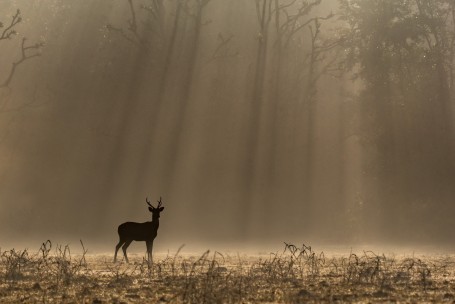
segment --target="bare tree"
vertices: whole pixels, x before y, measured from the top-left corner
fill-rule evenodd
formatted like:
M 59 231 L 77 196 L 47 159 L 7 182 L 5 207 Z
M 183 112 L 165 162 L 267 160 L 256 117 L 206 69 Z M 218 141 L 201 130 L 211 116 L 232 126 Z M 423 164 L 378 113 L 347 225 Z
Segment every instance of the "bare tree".
M 23 37 L 21 45 L 21 56 L 18 60 L 13 62 L 11 68 L 4 81 L 0 84 L 0 88 L 5 88 L 9 86 L 14 77 L 16 73 L 17 68 L 26 61 L 33 58 L 41 55 L 39 52 L 44 45 L 43 43 L 39 43 L 28 45 L 26 43 L 27 38 Z M 0 41 L 12 39 L 17 33 L 15 29 L 18 24 L 22 22 L 21 11 L 18 9 L 12 17 L 11 22 L 6 26 L 0 22 L 0 29 L 4 28 L 0 37 Z

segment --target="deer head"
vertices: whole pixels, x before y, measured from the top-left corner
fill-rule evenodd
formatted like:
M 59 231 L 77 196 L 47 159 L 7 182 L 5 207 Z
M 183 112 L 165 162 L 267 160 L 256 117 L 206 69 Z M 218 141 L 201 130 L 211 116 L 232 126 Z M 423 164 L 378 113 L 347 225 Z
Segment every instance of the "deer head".
M 149 207 L 148 208 L 151 213 L 152 211 L 152 217 L 155 218 L 159 218 L 160 216 L 160 211 L 161 213 L 164 209 L 165 208 L 160 206 L 162 205 L 161 196 L 159 201 L 157 201 L 158 203 L 157 207 L 154 207 L 148 200 L 148 198 L 146 198 L 146 203 L 147 203 Z

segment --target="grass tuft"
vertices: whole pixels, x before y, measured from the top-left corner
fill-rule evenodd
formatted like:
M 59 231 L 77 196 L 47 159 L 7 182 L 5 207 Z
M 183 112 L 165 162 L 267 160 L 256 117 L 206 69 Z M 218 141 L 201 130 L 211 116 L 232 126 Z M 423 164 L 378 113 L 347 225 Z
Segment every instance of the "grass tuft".
M 123 302 L 148 303 L 306 303 L 359 302 L 452 302 L 455 298 L 455 257 L 413 257 L 399 258 L 377 254 L 371 251 L 365 251 L 361 254 L 351 253 L 346 256 L 332 256 L 316 251 L 310 246 L 285 243 L 282 251 L 271 253 L 266 256 L 235 256 L 207 250 L 199 256 L 188 256 L 181 254 L 182 245 L 175 254 L 158 257 L 151 268 L 144 257 L 132 255 L 130 265 L 123 262 L 113 264 L 111 256 L 89 255 L 81 241 L 82 254 L 73 255 L 69 246 L 54 245 L 49 241 L 45 241 L 37 253 L 30 253 L 27 249 L 0 251 L 0 302 L 66 302 L 119 303 Z

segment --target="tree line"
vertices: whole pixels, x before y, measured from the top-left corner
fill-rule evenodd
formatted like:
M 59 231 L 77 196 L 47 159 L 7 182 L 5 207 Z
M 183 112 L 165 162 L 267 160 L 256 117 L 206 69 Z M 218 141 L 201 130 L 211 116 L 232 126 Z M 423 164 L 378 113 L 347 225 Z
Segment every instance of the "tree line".
M 121 98 L 128 102 L 115 105 L 123 114 L 113 142 L 116 151 L 122 151 L 126 138 L 136 133 L 142 142 L 137 161 L 138 175 L 131 192 L 144 188 L 152 179 L 167 192 L 171 192 L 181 171 L 181 161 L 187 156 L 188 138 L 185 133 L 193 118 L 199 106 L 205 105 L 209 128 L 202 130 L 201 154 L 213 155 L 193 165 L 200 172 L 209 175 L 217 171 L 207 172 L 207 161 L 214 167 L 230 153 L 225 161 L 230 164 L 230 185 L 240 190 L 232 197 L 251 203 L 241 211 L 238 230 L 250 229 L 248 218 L 255 217 L 266 219 L 260 229 L 265 229 L 275 214 L 261 210 L 261 206 L 270 207 L 284 195 L 301 200 L 301 207 L 296 211 L 307 216 L 321 216 L 320 186 L 314 183 L 320 151 L 317 120 L 321 115 L 337 121 L 331 126 L 338 139 L 333 155 L 345 154 L 345 139 L 354 134 L 362 146 L 361 172 L 358 202 L 346 203 L 344 168 L 342 156 L 336 162 L 341 165 L 333 168 L 332 211 L 341 214 L 334 224 L 342 227 L 351 209 L 356 209 L 357 215 L 366 219 L 360 225 L 369 225 L 368 218 L 375 214 L 374 225 L 377 230 L 386 225 L 401 228 L 418 219 L 418 231 L 432 230 L 437 224 L 449 227 L 454 210 L 450 203 L 454 195 L 453 114 L 455 39 L 455 4 L 449 0 L 340 0 L 332 6 L 324 1 L 274 0 L 234 1 L 210 0 L 124 0 L 111 5 L 120 7 L 122 19 L 110 20 L 99 11 L 87 22 L 86 31 L 101 31 L 104 36 L 88 35 L 85 44 L 100 44 L 104 47 L 94 55 L 98 62 L 92 76 L 110 93 L 94 87 L 91 92 L 106 99 Z M 24 38 L 19 61 L 14 61 L 10 72 L 3 72 L 2 86 L 14 86 L 13 76 L 19 77 L 16 67 L 24 61 L 39 55 L 42 44 L 28 45 Z M 1 24 L 0 41 L 13 37 L 21 18 L 18 10 L 11 23 Z M 319 112 L 327 97 L 338 99 L 338 107 L 327 112 Z M 121 152 L 111 160 L 113 164 L 123 161 Z M 426 219 L 429 212 L 437 214 L 437 220 Z M 352 90 L 347 83 L 355 83 L 357 90 Z M 195 181 L 194 186 L 203 188 L 202 182 Z M 105 104 L 104 110 L 115 106 Z M 115 176 L 113 170 L 105 175 Z

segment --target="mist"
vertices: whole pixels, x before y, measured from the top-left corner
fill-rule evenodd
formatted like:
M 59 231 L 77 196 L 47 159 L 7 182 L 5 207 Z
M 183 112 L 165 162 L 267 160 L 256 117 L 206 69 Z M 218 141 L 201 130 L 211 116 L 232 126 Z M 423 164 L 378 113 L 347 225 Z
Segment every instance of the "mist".
M 455 7 L 451 1 L 426 2 L 363 0 L 288 1 L 280 0 L 118 0 L 114 1 L 10 0 L 0 2 L 0 36 L 0 94 L 0 247 L 37 246 L 47 239 L 77 243 L 81 238 L 93 248 L 113 248 L 117 240 L 117 226 L 126 221 L 150 221 L 145 198 L 154 203 L 162 196 L 164 209 L 155 249 L 163 251 L 183 245 L 208 247 L 269 248 L 287 242 L 347 247 L 364 244 L 383 246 L 452 246 L 455 210 L 454 129 L 453 118 L 455 51 Z M 11 24 L 18 9 L 21 21 Z

